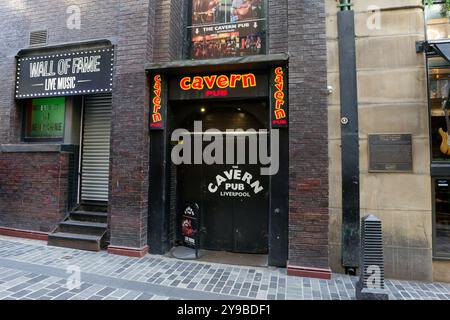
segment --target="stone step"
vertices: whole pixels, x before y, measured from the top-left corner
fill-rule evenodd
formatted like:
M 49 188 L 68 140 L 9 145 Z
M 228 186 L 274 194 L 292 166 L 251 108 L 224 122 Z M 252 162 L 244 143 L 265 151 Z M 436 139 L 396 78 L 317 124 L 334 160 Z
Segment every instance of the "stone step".
M 83 250 L 94 251 L 101 251 L 102 239 L 103 235 L 91 235 L 81 234 L 62 232 L 55 232 L 48 235 L 48 245 L 53 246 L 64 247 Z
M 77 234 L 98 235 L 102 235 L 106 232 L 107 228 L 107 223 L 103 223 L 87 221 L 70 220 L 70 219 L 60 223 L 58 229 L 57 227 L 57 232 L 73 233 Z
M 107 223 L 108 213 L 106 212 L 83 211 L 73 211 L 71 212 L 70 213 L 70 218 L 71 220 L 82 221 L 86 221 L 98 223 Z

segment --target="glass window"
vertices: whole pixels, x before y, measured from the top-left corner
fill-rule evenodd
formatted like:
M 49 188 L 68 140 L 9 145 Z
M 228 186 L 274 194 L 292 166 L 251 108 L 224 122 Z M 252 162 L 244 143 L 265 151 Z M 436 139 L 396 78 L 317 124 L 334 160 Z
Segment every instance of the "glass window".
M 49 98 L 28 100 L 25 109 L 25 120 L 24 141 L 63 141 L 64 135 L 65 109 L 65 98 Z
M 450 257 L 450 186 L 450 179 L 435 179 L 435 210 L 434 233 L 434 255 L 438 257 Z
M 242 56 L 261 54 L 265 54 L 266 31 L 266 10 L 265 6 L 266 0 L 189 0 L 191 11 L 190 19 L 187 30 L 190 44 L 189 56 L 193 59 L 201 59 Z
M 433 5 L 426 6 L 427 35 L 427 40 L 434 40 L 450 38 L 450 21 L 449 17 L 450 7 L 449 5 L 444 3 L 446 1 L 437 1 L 435 0 Z
M 428 60 L 429 66 L 428 74 L 429 80 L 429 92 L 431 116 L 431 129 L 432 161 L 435 162 L 450 162 L 450 139 L 447 133 L 449 130 L 448 126 L 449 122 L 449 111 L 446 107 L 447 106 L 446 102 L 450 92 L 450 64 L 445 59 L 438 57 L 433 57 Z

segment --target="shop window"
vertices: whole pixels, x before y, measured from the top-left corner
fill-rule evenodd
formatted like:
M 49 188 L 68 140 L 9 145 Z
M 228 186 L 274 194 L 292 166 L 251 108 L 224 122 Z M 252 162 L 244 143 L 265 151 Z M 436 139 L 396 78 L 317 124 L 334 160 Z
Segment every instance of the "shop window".
M 188 56 L 192 59 L 203 59 L 242 56 L 261 54 L 265 54 L 266 32 L 266 0 L 188 0 L 190 5 L 190 12 L 187 30 L 189 42 Z
M 429 91 L 431 123 L 431 130 L 432 162 L 450 162 L 450 139 L 447 133 L 449 130 L 448 126 L 450 122 L 449 117 L 450 111 L 447 106 L 450 105 L 446 103 L 450 92 L 450 65 L 445 59 L 438 57 L 428 59 L 429 71 L 428 69 L 429 81 Z
M 25 105 L 25 110 L 24 141 L 29 142 L 47 142 L 51 141 L 58 142 L 63 142 L 64 138 L 65 120 L 65 100 L 64 96 L 59 98 L 45 98 L 28 100 Z
M 446 179 L 435 179 L 434 187 L 435 189 L 435 197 L 434 210 L 435 214 L 434 221 L 434 257 L 450 257 L 450 179 L 448 178 Z
M 445 3 L 447 1 L 440 1 L 434 0 L 432 5 L 427 5 L 426 8 L 427 35 L 427 40 L 438 40 L 450 38 L 450 18 L 449 20 L 450 12 L 450 5 Z

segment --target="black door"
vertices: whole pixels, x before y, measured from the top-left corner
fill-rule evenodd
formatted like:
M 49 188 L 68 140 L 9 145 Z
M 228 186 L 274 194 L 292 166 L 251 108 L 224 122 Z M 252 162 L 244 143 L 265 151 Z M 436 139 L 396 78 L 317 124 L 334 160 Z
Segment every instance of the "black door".
M 232 165 L 223 164 L 205 165 L 182 165 L 178 167 L 179 195 L 181 203 L 196 201 L 199 205 L 201 213 L 201 237 L 200 246 L 205 249 L 214 250 L 220 250 L 243 253 L 268 253 L 268 196 L 269 188 L 267 176 L 260 176 L 260 164 L 248 164 L 249 139 L 245 140 L 246 164 Z M 226 129 L 253 129 L 257 131 L 264 126 L 251 114 L 228 105 L 220 108 L 216 107 L 206 111 L 201 117 L 203 121 L 203 130 L 214 128 L 224 131 Z M 261 104 L 261 113 L 266 109 Z M 236 141 L 237 134 L 232 134 Z M 226 156 L 226 150 L 224 150 L 224 160 Z M 237 151 L 235 147 L 234 152 L 235 157 Z

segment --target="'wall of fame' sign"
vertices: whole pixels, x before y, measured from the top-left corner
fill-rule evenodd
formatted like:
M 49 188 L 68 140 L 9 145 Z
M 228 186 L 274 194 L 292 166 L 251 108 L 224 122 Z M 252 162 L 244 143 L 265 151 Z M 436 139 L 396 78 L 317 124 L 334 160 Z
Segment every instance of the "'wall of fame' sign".
M 114 52 L 113 47 L 106 47 L 89 50 L 61 52 L 47 55 L 22 57 L 18 59 L 17 69 L 16 90 L 15 95 L 17 99 L 28 99 L 32 98 L 66 96 L 108 93 L 112 91 L 113 77 Z

